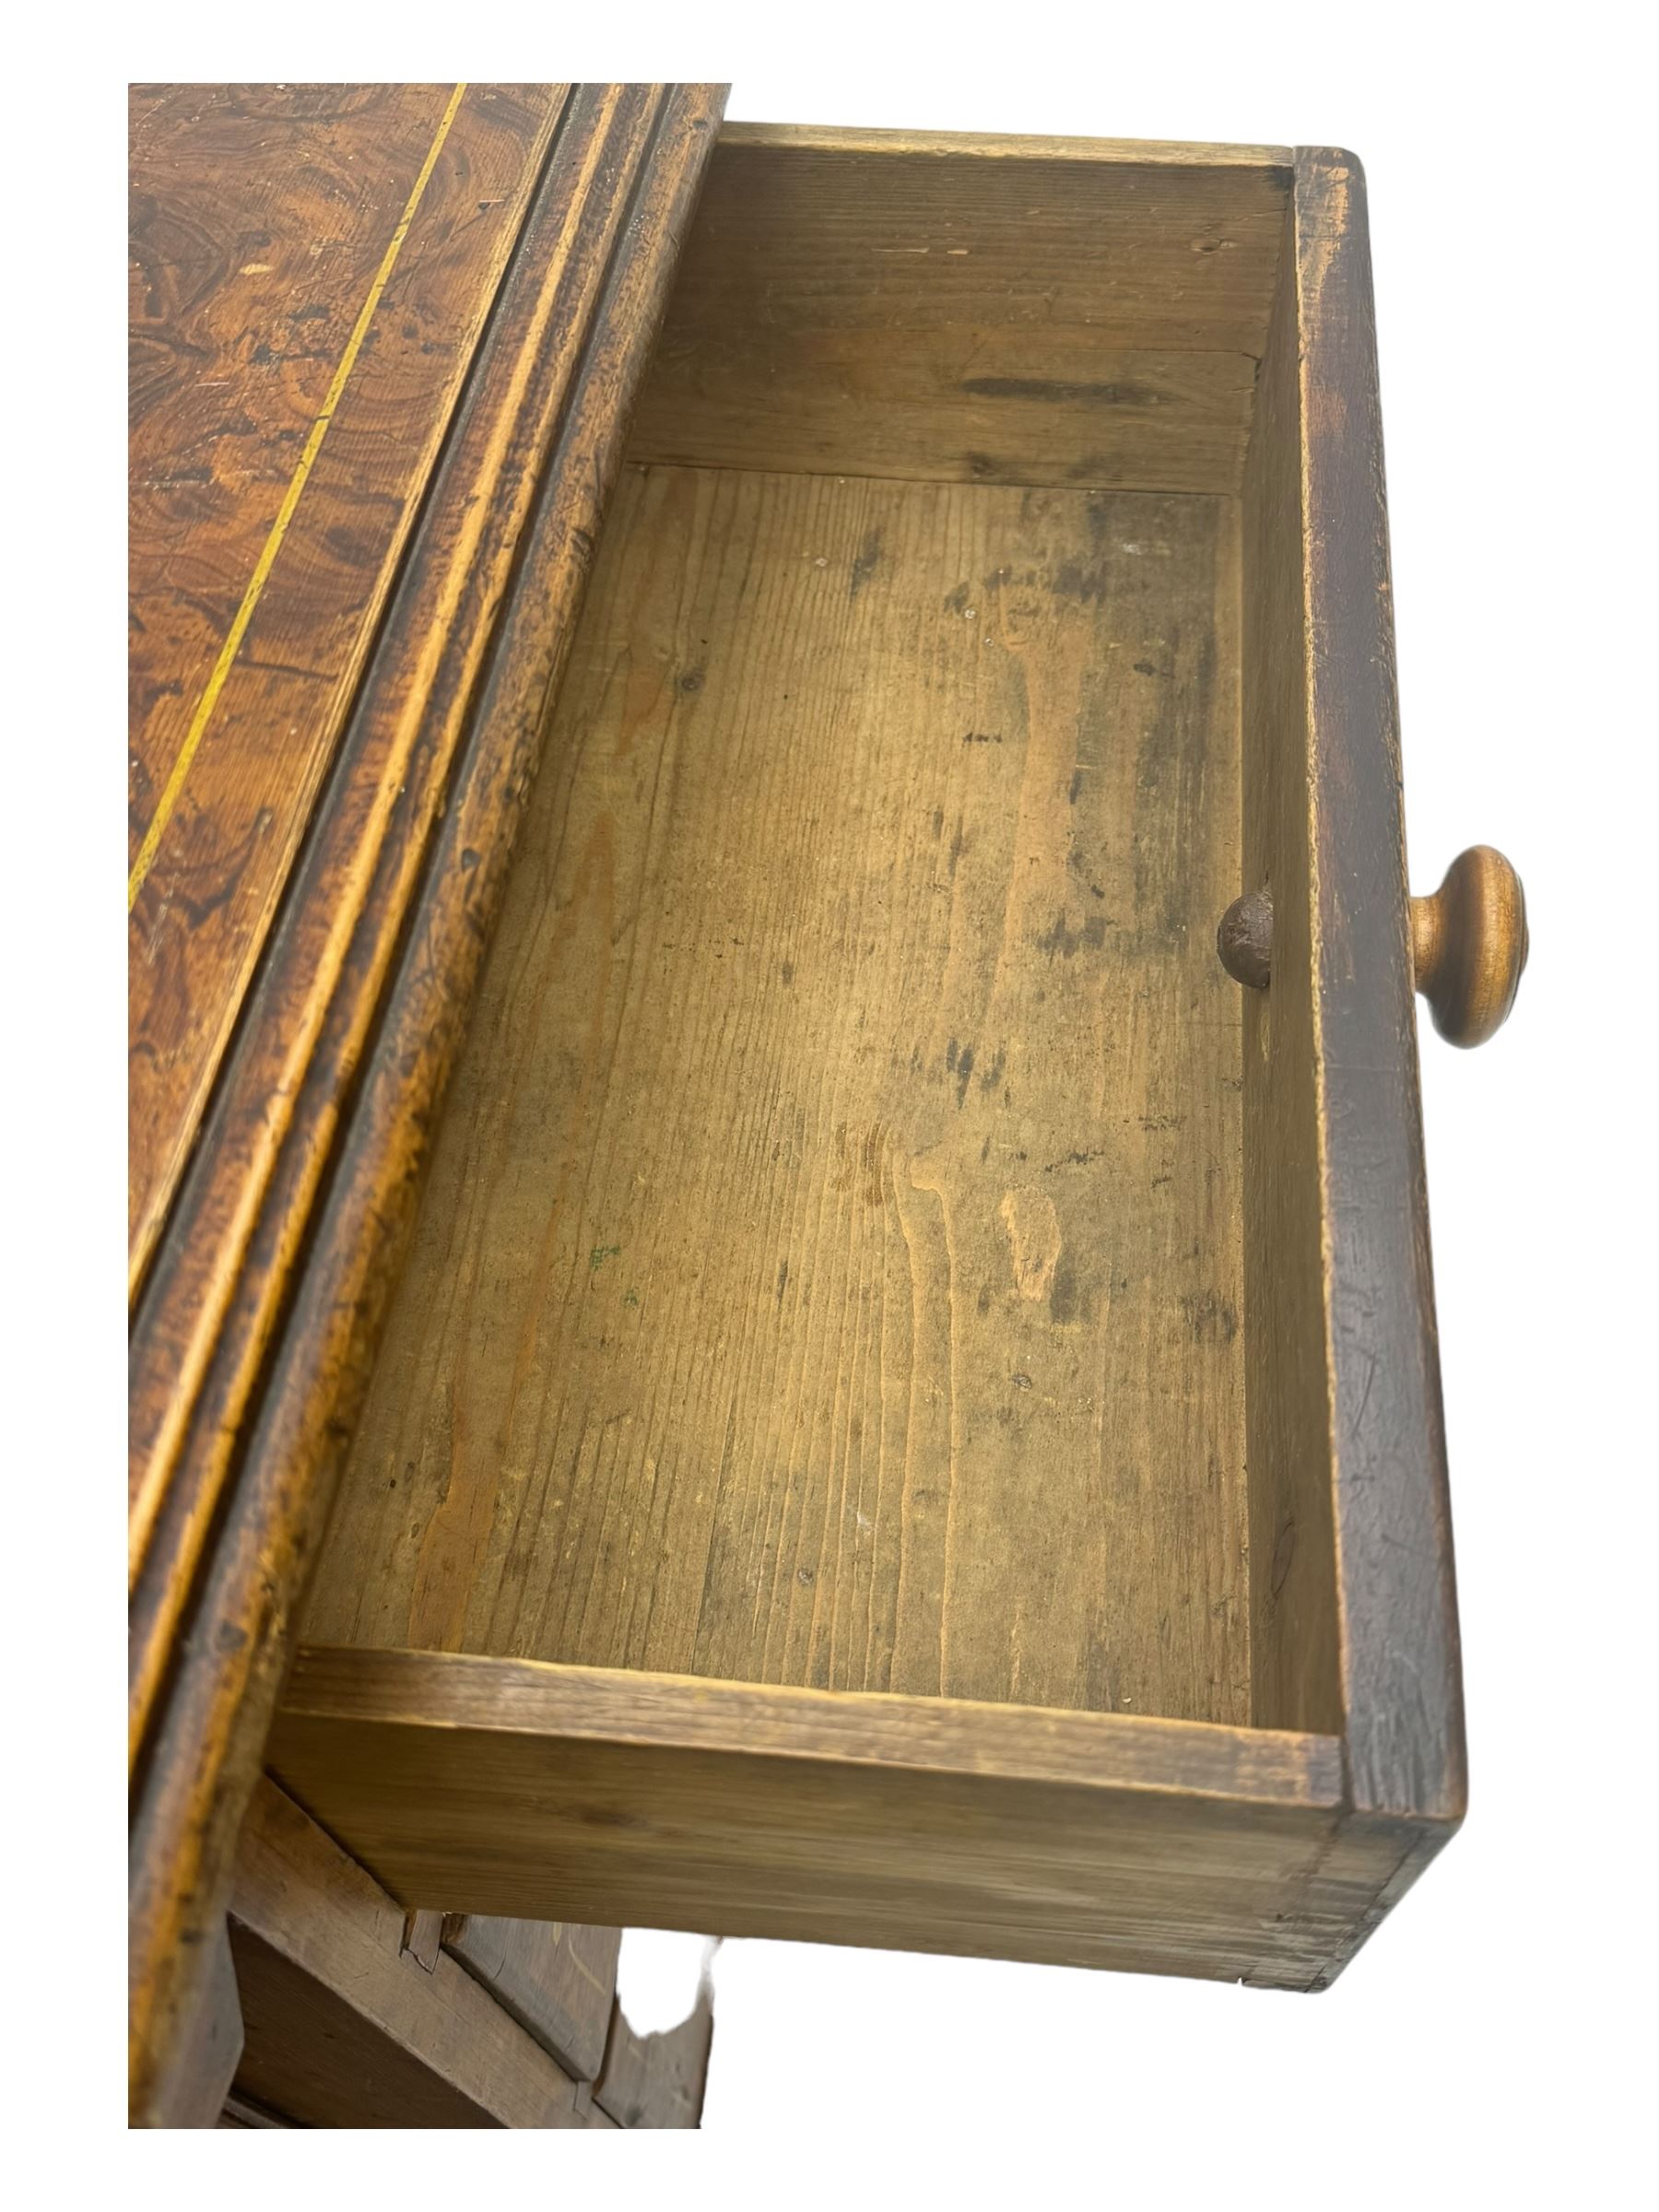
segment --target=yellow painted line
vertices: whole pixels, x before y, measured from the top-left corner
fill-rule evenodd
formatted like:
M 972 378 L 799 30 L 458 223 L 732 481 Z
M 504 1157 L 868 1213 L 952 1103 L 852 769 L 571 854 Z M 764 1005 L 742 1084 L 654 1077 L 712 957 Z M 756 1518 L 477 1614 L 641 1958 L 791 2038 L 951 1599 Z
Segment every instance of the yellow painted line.
M 129 914 L 152 865 L 162 836 L 175 809 L 194 759 L 264 589 L 294 512 L 467 88 L 465 83 L 455 85 L 432 142 L 353 328 L 234 618 L 196 708 L 129 876 Z

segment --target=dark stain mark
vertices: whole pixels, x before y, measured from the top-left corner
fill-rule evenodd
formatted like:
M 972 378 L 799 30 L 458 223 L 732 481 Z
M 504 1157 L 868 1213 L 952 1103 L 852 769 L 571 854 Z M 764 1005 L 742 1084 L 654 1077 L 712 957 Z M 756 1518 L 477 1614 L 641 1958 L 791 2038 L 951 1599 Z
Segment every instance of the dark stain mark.
M 1238 1334 L 1238 1316 L 1231 1303 L 1212 1289 L 1197 1294 L 1182 1296 L 1181 1306 L 1190 1333 L 1197 1344 L 1230 1345 Z
M 1056 404 L 1092 404 L 1109 406 L 1154 407 L 1166 404 L 1166 395 L 1150 385 L 1131 381 L 1090 382 L 1002 377 L 984 377 L 964 380 L 960 389 L 974 397 L 1024 399 Z
M 1068 784 L 1068 803 L 1075 806 L 1080 794 L 1083 779 L 1083 770 L 1079 767 L 1074 770 Z
M 1097 900 L 1103 900 L 1105 897 L 1104 888 L 1091 882 L 1088 887 L 1091 895 Z
M 874 527 L 867 534 L 852 565 L 849 597 L 854 601 L 863 587 L 870 579 L 879 563 L 882 544 L 881 532 Z
M 1100 1159 L 1106 1157 L 1106 1147 L 1085 1150 L 1073 1150 L 1061 1159 L 1047 1164 L 1042 1171 L 1046 1173 L 1052 1173 L 1069 1166 L 1086 1166 Z
M 1139 659 L 1133 664 L 1134 671 L 1148 677 L 1157 676 L 1159 672 L 1155 664 L 1148 660 Z
M 1201 629 L 1188 654 L 1179 625 L 1169 641 L 1168 668 L 1191 679 L 1161 683 L 1153 696 L 1155 704 L 1137 750 L 1135 853 L 1135 907 L 1141 942 L 1180 951 L 1188 938 L 1192 880 L 1187 871 L 1171 864 L 1171 841 L 1184 839 L 1205 810 L 1209 767 L 1207 757 L 1216 673 L 1214 634 Z
M 270 661 L 245 653 L 239 664 L 243 667 L 296 677 L 303 680 L 332 684 L 337 680 L 335 674 L 306 667 L 301 665 Z
M 983 1285 L 980 1289 L 976 1302 L 977 1311 L 982 1317 L 989 1312 L 992 1300 L 992 1294 L 989 1285 Z
M 781 963 L 780 972 L 782 983 L 786 988 L 793 984 L 794 971 L 794 962 L 785 960 Z
M 1002 735 L 971 730 L 964 734 L 963 741 L 964 745 L 986 745 L 991 744 L 1001 745 L 1003 740 Z
M 1071 1324 L 1077 1317 L 1077 1300 L 1075 1273 L 1070 1260 L 1063 1256 L 1054 1270 L 1051 1287 L 1050 1300 L 1052 1320 L 1058 1325 Z
M 1084 567 L 1075 560 L 1060 563 L 1053 572 L 1051 589 L 1055 597 L 1070 599 L 1083 606 L 1102 604 L 1106 596 L 1106 579 L 1102 570 Z
M 943 604 L 944 612 L 960 616 L 969 603 L 970 585 L 963 582 L 944 597 Z
M 168 883 L 163 904 L 166 909 L 177 909 L 192 929 L 199 929 L 209 916 L 230 902 L 260 841 L 269 835 L 276 819 L 274 808 L 260 806 L 246 835 L 223 856 L 217 853 L 185 870 L 182 878 Z M 153 876 L 146 885 L 147 895 L 159 896 L 159 888 Z
M 688 671 L 680 677 L 677 688 L 682 694 L 693 696 L 700 692 L 704 686 L 705 673 L 701 667 Z
M 789 1278 L 789 1263 L 786 1255 L 781 1262 L 776 1281 L 776 1300 L 780 1310 Z
M 960 858 L 968 848 L 969 841 L 964 835 L 962 818 L 959 816 L 957 826 L 947 855 L 948 877 L 953 882 Z
M 958 1041 L 953 1036 L 948 1041 L 946 1057 L 946 1064 L 947 1070 L 955 1071 L 959 1051 Z
M 959 1110 L 964 1105 L 974 1065 L 974 1051 L 971 1044 L 961 1050 L 955 1063 L 955 1070 L 958 1079 L 958 1099 Z
M 942 836 L 944 818 L 944 808 L 935 808 L 932 819 L 932 835 L 935 841 Z
M 1279 1596 L 1291 1567 L 1297 1545 L 1297 1533 L 1294 1522 L 1289 1522 L 1281 1531 L 1276 1544 L 1271 1563 L 1269 1583 L 1271 1596 L 1276 1599 Z
M 1006 1064 L 1006 1047 L 998 1052 L 990 1067 L 980 1077 L 982 1090 L 987 1094 L 994 1090 L 1000 1081 Z
M 356 569 L 370 567 L 377 558 L 381 549 L 379 537 L 371 525 L 359 529 L 339 524 L 323 532 L 323 542 L 332 556 L 348 567 Z
M 877 1122 L 867 1132 L 861 1148 L 861 1158 L 866 1179 L 865 1192 L 866 1203 L 874 1206 L 881 1206 L 885 1202 L 885 1189 L 882 1154 L 885 1138 L 884 1125 Z
M 1069 959 L 1080 947 L 1097 951 L 1103 947 L 1108 919 L 1101 915 L 1088 916 L 1076 930 L 1068 926 L 1064 912 L 1057 913 L 1052 929 L 1035 940 L 1039 949 L 1052 957 L 1056 954 Z
M 844 1124 L 836 1125 L 835 1142 L 840 1166 L 832 1187 L 839 1193 L 857 1193 L 873 1207 L 885 1204 L 884 1166 L 883 1155 L 887 1134 L 885 1124 L 877 1121 L 870 1125 L 854 1148 Z
M 970 451 L 963 455 L 964 463 L 972 477 L 984 478 L 994 477 L 998 473 L 999 464 L 991 456 L 982 453 Z
M 460 857 L 460 865 L 463 872 L 469 873 L 479 865 L 480 856 L 477 850 L 466 846 L 462 851 Z

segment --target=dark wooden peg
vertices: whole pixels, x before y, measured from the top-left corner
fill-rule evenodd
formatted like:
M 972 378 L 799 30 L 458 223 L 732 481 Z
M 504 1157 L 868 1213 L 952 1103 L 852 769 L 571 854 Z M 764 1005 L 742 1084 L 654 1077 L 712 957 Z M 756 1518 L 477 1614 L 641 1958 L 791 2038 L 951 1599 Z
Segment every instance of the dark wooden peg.
M 1455 1046 L 1473 1047 L 1488 1040 L 1507 1018 L 1513 1003 L 1529 950 L 1524 889 L 1509 860 L 1489 846 L 1475 846 L 1456 857 L 1434 895 L 1410 898 L 1411 945 L 1417 989 L 1427 998 L 1437 1031 Z
M 1218 930 L 1218 952 L 1224 969 L 1238 982 L 1253 989 L 1265 989 L 1270 980 L 1273 917 L 1271 896 L 1265 889 L 1243 894 L 1226 910 Z

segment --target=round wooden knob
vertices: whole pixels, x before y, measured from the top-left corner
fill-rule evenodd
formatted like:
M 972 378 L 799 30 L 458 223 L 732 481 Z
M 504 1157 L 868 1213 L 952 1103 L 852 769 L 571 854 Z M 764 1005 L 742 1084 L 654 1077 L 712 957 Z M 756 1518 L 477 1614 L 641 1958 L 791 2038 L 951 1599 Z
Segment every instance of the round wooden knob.
M 1506 858 L 1489 846 L 1476 846 L 1457 856 L 1434 895 L 1410 899 L 1411 944 L 1417 989 L 1427 997 L 1437 1031 L 1454 1045 L 1470 1048 L 1488 1041 L 1509 1017 L 1529 951 L 1522 882 Z

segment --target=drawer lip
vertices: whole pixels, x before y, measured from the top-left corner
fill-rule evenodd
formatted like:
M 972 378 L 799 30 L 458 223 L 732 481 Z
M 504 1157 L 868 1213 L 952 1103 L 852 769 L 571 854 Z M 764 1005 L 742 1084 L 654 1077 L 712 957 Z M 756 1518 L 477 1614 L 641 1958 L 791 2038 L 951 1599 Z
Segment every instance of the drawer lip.
M 895 1770 L 1103 1791 L 1158 1794 L 1337 1809 L 1347 1802 L 1341 1739 L 1295 1731 L 1255 1730 L 1219 1724 L 861 1691 L 841 1691 L 452 1653 L 307 1646 L 298 1652 L 273 1740 L 272 1757 L 280 1766 L 284 1732 L 308 1720 L 546 1737 L 554 1740 Z

